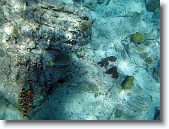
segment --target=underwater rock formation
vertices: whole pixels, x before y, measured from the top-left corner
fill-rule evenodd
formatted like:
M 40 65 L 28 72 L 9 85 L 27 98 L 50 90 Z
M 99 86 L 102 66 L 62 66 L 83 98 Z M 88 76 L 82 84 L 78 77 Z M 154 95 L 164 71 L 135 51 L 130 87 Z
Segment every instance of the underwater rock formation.
M 35 1 L 32 3 L 28 1 L 14 1 L 10 0 L 3 3 L 1 8 L 10 8 L 10 10 L 6 9 L 2 10 L 5 18 L 3 20 L 7 19 L 6 22 L 3 22 L 3 32 L 0 36 L 1 41 L 0 44 L 0 77 L 1 83 L 0 90 L 3 94 L 10 102 L 16 106 L 18 106 L 18 96 L 22 91 L 23 88 L 27 89 L 31 88 L 35 95 L 33 99 L 34 105 L 32 106 L 37 107 L 41 104 L 42 100 L 48 95 L 49 90 L 54 88 L 58 83 L 58 81 L 61 75 L 60 72 L 64 69 L 54 66 L 62 66 L 69 67 L 73 60 L 72 52 L 77 52 L 78 50 L 73 47 L 82 46 L 90 41 L 91 33 L 91 26 L 89 22 L 89 15 L 86 9 L 77 7 L 72 4 L 59 1 L 55 1 L 54 4 L 48 3 L 46 1 L 38 2 Z M 30 112 L 30 118 L 32 117 L 33 113 Z M 65 73 L 66 77 L 69 73 Z

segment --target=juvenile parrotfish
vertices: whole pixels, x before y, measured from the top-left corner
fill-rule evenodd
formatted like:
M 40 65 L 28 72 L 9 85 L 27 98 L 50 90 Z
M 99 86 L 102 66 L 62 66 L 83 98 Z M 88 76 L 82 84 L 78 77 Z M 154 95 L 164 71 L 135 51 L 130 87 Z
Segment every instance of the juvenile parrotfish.
M 28 111 L 30 107 L 30 103 L 32 99 L 34 96 L 34 94 L 32 90 L 26 90 L 23 88 L 20 93 L 18 99 L 18 103 L 19 105 L 22 109 L 23 113 L 23 117 L 27 117 L 30 118 L 28 114 Z
M 73 60 L 73 53 L 71 52 L 65 52 L 57 54 L 54 61 L 49 62 L 49 65 L 52 66 L 63 66 L 71 64 Z

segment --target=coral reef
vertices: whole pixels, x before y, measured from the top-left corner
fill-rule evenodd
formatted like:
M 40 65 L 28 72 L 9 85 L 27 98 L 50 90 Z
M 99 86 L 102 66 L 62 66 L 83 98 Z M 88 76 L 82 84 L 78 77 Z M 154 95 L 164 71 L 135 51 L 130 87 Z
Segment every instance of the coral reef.
M 136 34 L 132 34 L 131 39 L 131 41 L 137 44 L 138 44 L 142 43 L 145 39 L 145 38 L 144 34 L 143 34 L 139 32 L 134 33 Z
M 136 79 L 132 76 L 128 76 L 128 74 L 123 81 L 122 84 L 122 89 L 127 90 L 131 89 L 134 85 L 134 80 Z
M 128 1 L 118 0 L 23 0 L 0 0 L 0 30 L 0 119 L 11 120 L 79 120 L 146 120 L 159 119 L 160 109 L 158 108 L 154 110 L 155 107 L 160 107 L 160 43 L 159 10 L 157 9 L 152 13 L 147 13 L 145 6 L 145 0 Z M 152 56 L 153 62 L 148 58 L 148 56 Z

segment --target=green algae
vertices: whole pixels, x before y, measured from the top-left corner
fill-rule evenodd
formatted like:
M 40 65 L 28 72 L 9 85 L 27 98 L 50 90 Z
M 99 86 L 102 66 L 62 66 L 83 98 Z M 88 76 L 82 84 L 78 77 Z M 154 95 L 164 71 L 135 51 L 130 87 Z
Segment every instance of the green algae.
M 132 42 L 138 44 L 142 43 L 145 39 L 145 38 L 144 34 L 143 34 L 139 32 L 134 33 L 136 34 L 132 34 L 131 39 Z
M 122 89 L 127 90 L 131 89 L 134 85 L 134 80 L 135 80 L 134 76 L 129 76 L 127 75 L 123 81 L 122 84 Z

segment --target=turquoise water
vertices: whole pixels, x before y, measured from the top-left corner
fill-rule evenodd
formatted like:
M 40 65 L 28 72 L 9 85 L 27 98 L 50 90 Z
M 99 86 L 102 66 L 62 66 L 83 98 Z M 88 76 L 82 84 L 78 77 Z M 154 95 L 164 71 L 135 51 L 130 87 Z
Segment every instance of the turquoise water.
M 77 0 L 8 0 L 10 1 L 1 0 L 0 6 L 0 40 L 0 119 L 7 120 L 160 120 L 160 0 Z

